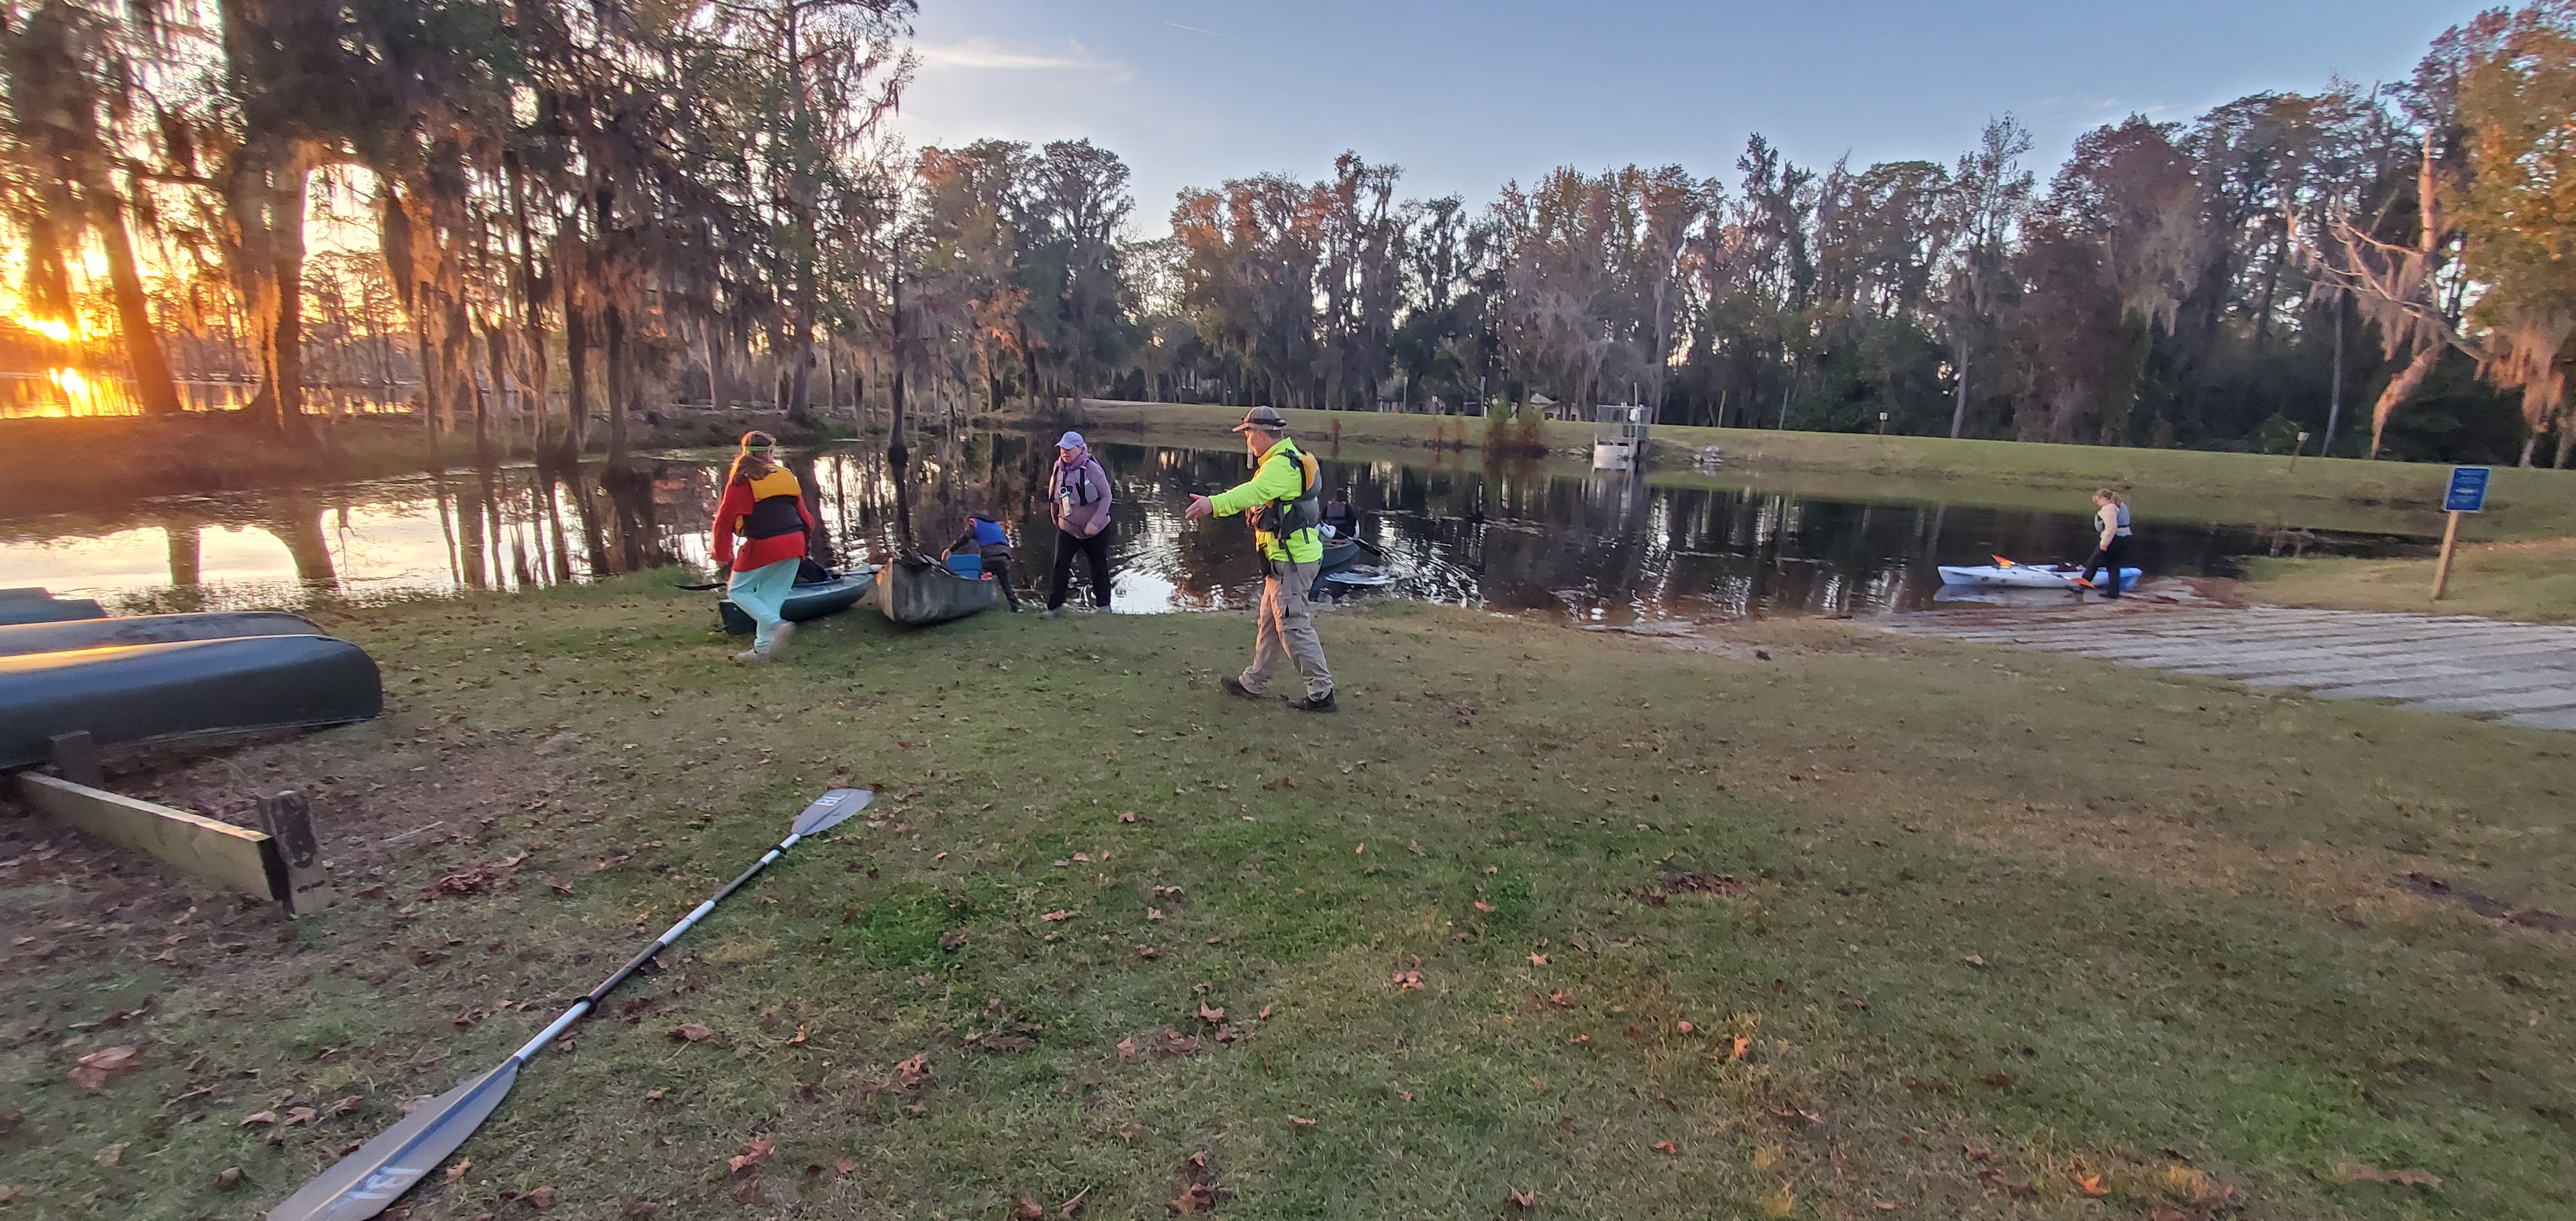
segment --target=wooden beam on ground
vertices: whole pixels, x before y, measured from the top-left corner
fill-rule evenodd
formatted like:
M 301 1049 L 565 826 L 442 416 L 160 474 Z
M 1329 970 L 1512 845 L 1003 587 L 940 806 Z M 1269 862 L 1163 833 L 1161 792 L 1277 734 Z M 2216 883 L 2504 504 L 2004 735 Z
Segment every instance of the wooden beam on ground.
M 208 818 L 31 771 L 19 773 L 20 792 L 27 803 L 62 822 L 113 843 L 153 855 L 184 870 L 241 893 L 284 902 L 290 895 L 285 864 L 274 837 Z

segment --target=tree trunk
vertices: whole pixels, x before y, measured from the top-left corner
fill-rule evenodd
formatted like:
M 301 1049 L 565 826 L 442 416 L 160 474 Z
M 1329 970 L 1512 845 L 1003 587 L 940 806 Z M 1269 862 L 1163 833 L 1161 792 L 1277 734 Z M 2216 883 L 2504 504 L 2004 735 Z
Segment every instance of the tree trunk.
M 2388 385 L 2374 407 L 2371 445 L 2368 457 L 2376 459 L 2382 444 L 2385 426 L 2398 406 L 2417 389 L 2433 369 L 2445 349 L 2441 344 L 2433 343 L 2422 347 L 2412 360 Z
M 568 413 L 566 429 L 558 459 L 569 470 L 576 470 L 586 445 L 586 431 L 590 410 L 587 319 L 579 305 L 573 302 L 568 288 L 564 309 L 565 335 L 568 375 Z
M 271 363 L 277 428 L 282 432 L 300 431 L 304 411 L 301 271 L 305 256 L 303 225 L 306 199 L 305 175 L 300 160 L 292 162 L 284 181 L 275 185 L 271 216 L 275 279 L 278 299 L 277 318 L 271 333 Z
M 148 417 L 171 417 L 180 414 L 182 406 L 137 268 L 135 256 L 125 223 L 122 201 L 107 192 L 91 192 L 98 215 L 94 218 L 106 253 L 121 336 L 136 381 L 137 397 L 143 414 Z
M 633 375 L 627 355 L 625 312 L 621 306 L 611 302 L 605 309 L 603 354 L 606 366 L 609 424 L 609 480 L 627 465 L 629 447 L 628 397 L 632 389 Z
M 2333 334 L 2333 366 L 2331 371 L 2329 412 L 2319 456 L 2329 456 L 2338 431 L 2343 398 L 2346 359 L 2345 354 L 2345 321 L 2346 299 L 2339 293 L 2335 299 L 2335 312 Z
M 1963 348 L 1957 368 L 1957 385 L 1953 416 L 1949 435 L 1953 440 L 1963 437 L 1969 398 L 1969 364 Z

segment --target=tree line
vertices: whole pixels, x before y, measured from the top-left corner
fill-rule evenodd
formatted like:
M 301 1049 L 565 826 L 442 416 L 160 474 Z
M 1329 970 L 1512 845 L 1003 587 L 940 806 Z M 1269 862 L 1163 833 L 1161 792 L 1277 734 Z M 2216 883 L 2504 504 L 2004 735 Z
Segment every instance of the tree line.
M 2489 12 L 2440 36 L 2406 82 L 2245 96 L 2183 123 L 2134 117 L 2087 132 L 2044 184 L 2027 130 L 2005 116 L 1954 160 L 1802 165 L 1756 134 L 1729 170 L 1560 168 L 1482 199 L 1405 197 L 1401 168 L 1346 152 L 1320 180 L 1270 173 L 1180 192 L 1165 236 L 1143 239 L 1125 164 L 1086 140 L 903 149 L 884 128 L 908 78 L 911 0 L 707 0 L 655 6 L 537 0 L 10 0 L 0 6 L 8 126 L 0 135 L 0 214 L 29 251 L 16 286 L 24 314 L 110 316 L 147 413 L 177 410 L 162 335 L 247 353 L 261 387 L 250 416 L 292 434 L 311 416 L 309 361 L 402 384 L 435 430 L 515 421 L 542 453 L 579 454 L 597 418 L 620 453 L 632 414 L 678 400 L 806 412 L 818 401 L 884 404 L 897 378 L 972 409 L 1025 412 L 1088 396 L 1471 412 L 1638 401 L 1667 423 L 2345 453 L 2570 463 L 2576 436 L 2564 371 L 2576 338 L 2575 224 L 2576 0 Z M 371 257 L 307 256 L 316 194 L 355 202 Z M 103 286 L 75 273 L 92 251 L 107 265 Z

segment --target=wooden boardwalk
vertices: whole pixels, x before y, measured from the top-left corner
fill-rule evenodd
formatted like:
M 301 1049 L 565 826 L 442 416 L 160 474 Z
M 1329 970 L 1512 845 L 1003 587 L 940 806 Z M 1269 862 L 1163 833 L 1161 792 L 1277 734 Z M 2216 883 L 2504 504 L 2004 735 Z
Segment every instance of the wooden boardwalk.
M 2424 711 L 2469 714 L 2527 727 L 2576 731 L 2576 627 L 2524 624 L 2470 617 L 2258 607 L 2113 607 L 2089 602 L 2080 608 L 1940 611 L 1896 616 L 1880 624 L 1897 633 L 2067 653 L 2174 672 L 2231 678 L 2256 686 L 2296 687 L 2326 698 L 2387 699 Z

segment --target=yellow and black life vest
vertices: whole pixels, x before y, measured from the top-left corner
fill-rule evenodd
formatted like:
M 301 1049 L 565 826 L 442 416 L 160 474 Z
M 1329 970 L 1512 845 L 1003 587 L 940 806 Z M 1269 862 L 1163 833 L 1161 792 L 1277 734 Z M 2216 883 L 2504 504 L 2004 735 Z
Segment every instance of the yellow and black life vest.
M 750 540 L 805 533 L 805 519 L 800 511 L 801 486 L 792 473 L 780 468 L 747 482 L 754 499 L 753 508 L 745 515 L 741 527 L 741 535 Z

